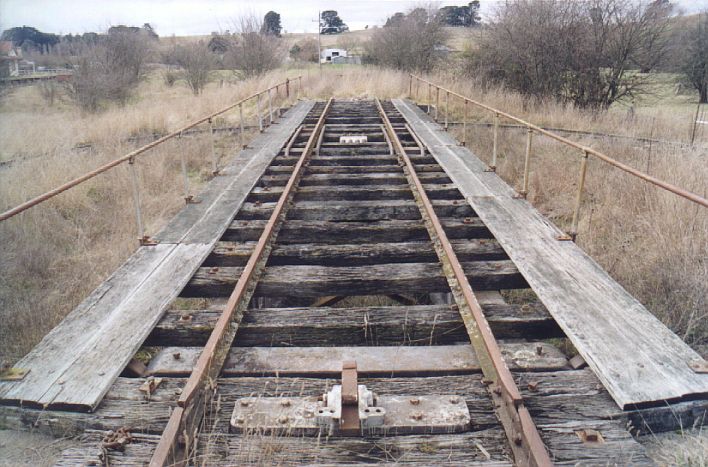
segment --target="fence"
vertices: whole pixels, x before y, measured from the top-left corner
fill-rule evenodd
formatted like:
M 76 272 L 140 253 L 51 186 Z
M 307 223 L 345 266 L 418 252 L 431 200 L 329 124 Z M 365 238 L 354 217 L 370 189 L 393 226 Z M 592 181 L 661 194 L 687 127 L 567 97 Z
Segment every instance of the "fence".
M 568 236 L 560 239 L 576 240 L 579 219 L 579 215 L 586 176 L 588 157 L 593 156 L 610 165 L 634 176 L 704 207 L 708 207 L 708 200 L 698 195 L 633 168 L 606 155 L 592 148 L 577 143 L 522 119 L 462 95 L 451 90 L 438 85 L 416 75 L 410 74 L 409 89 L 409 97 L 414 98 L 414 82 L 416 83 L 415 90 L 415 98 L 420 102 L 420 91 L 421 83 L 427 86 L 427 113 L 431 114 L 431 107 L 434 108 L 434 120 L 438 121 L 440 109 L 440 95 L 441 91 L 445 93 L 444 125 L 447 130 L 449 125 L 450 103 L 450 96 L 463 101 L 463 133 L 462 144 L 466 146 L 467 138 L 468 114 L 468 105 L 470 104 L 485 110 L 493 114 L 493 139 L 492 162 L 488 169 L 495 172 L 498 152 L 498 133 L 501 117 L 510 120 L 526 128 L 527 134 L 523 174 L 522 188 L 518 193 L 519 197 L 525 198 L 528 193 L 530 162 L 534 132 L 582 151 L 578 179 L 578 187 L 575 200 L 571 228 Z M 433 88 L 436 92 L 433 105 Z
M 240 147 L 246 148 L 244 137 L 244 118 L 243 105 L 255 98 L 259 132 L 264 130 L 264 117 L 268 124 L 272 124 L 274 120 L 273 100 L 279 97 L 282 89 L 284 99 L 289 99 L 291 94 L 291 84 L 297 80 L 298 85 L 295 96 L 299 97 L 302 91 L 302 76 L 298 76 L 292 80 L 288 79 L 269 88 L 258 92 L 184 126 L 119 158 L 113 160 L 52 190 L 42 194 L 0 214 L 0 221 L 4 221 L 15 216 L 64 192 L 96 176 L 124 163 L 129 163 L 138 235 L 141 244 L 151 244 L 150 236 L 145 235 L 142 218 L 139 186 L 135 167 L 136 157 L 144 154 L 151 149 L 171 139 L 182 136 L 184 132 L 204 123 L 208 123 L 208 129 L 211 139 L 211 156 L 212 172 L 215 176 L 219 171 L 214 145 L 214 134 L 213 119 L 238 107 L 239 111 Z M 189 182 L 184 155 L 182 155 L 181 165 L 184 188 L 184 198 L 186 203 L 193 203 L 193 197 L 189 192 Z

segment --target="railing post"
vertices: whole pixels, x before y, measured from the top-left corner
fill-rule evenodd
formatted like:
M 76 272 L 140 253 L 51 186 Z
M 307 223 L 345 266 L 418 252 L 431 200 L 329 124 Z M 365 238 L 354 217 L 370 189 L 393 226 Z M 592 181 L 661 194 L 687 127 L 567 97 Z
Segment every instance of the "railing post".
M 493 127 L 493 147 L 492 160 L 492 164 L 490 165 L 488 170 L 493 172 L 496 171 L 497 166 L 498 146 L 498 140 L 499 118 L 499 114 L 495 112 L 494 116 Z
M 189 194 L 189 182 L 188 175 L 184 150 L 180 150 L 181 168 L 183 177 L 184 199 L 187 205 L 193 203 L 193 196 Z M 181 139 L 181 135 L 177 138 Z
M 290 87 L 289 78 L 286 78 L 285 85 L 286 99 L 289 99 L 290 95 Z
M 448 90 L 446 93 L 445 106 L 445 120 L 444 127 L 446 131 L 448 131 L 449 125 L 449 98 L 450 94 Z
M 436 96 L 435 111 L 434 120 L 438 123 L 439 107 L 440 88 L 436 86 Z
M 574 210 L 570 234 L 571 238 L 574 242 L 578 234 L 579 214 L 586 175 L 588 159 L 589 155 L 587 151 L 583 149 L 583 155 L 581 161 L 579 179 L 575 202 Z
M 419 78 L 417 76 L 416 79 L 416 102 L 420 102 L 420 84 L 421 82 Z
M 463 122 L 463 135 L 462 146 L 466 146 L 467 140 L 467 130 L 468 108 L 468 103 L 467 99 L 464 99 L 464 103 Z
M 299 76 L 298 79 L 298 84 L 299 82 L 298 88 L 298 92 L 296 97 L 299 99 L 302 93 L 302 76 Z
M 526 198 L 528 194 L 529 176 L 530 160 L 532 143 L 533 131 L 531 128 L 528 128 L 527 133 L 526 151 L 525 153 L 524 168 L 522 189 L 518 194 L 518 198 Z
M 429 82 L 428 85 L 428 97 L 427 102 L 428 100 L 427 110 L 427 114 L 430 115 L 430 108 L 432 104 L 432 93 L 431 86 L 432 86 Z
M 136 222 L 138 233 L 138 239 L 141 245 L 146 244 L 149 240 L 144 233 L 144 228 L 142 218 L 139 185 L 135 165 L 135 160 L 132 156 L 128 161 L 131 180 L 133 195 L 133 199 L 136 216 Z
M 239 111 L 240 119 L 239 123 L 240 129 L 240 142 L 242 149 L 246 149 L 247 145 L 245 144 L 244 135 L 244 124 L 243 109 L 243 105 L 241 102 L 239 105 Z
M 273 112 L 272 105 L 271 88 L 269 88 L 268 91 L 268 99 L 269 119 L 269 124 L 272 125 L 273 123 Z
M 259 132 L 263 132 L 263 124 L 261 112 L 261 107 L 260 103 L 261 97 L 261 93 L 257 94 L 257 116 L 258 120 Z
M 214 134 L 213 123 L 211 118 L 208 119 L 211 149 L 212 171 L 212 175 L 216 176 L 219 173 L 218 164 L 215 151 L 215 147 Z
M 412 93 L 413 85 L 413 76 L 411 75 L 409 75 L 409 90 L 408 95 L 411 100 L 413 97 Z

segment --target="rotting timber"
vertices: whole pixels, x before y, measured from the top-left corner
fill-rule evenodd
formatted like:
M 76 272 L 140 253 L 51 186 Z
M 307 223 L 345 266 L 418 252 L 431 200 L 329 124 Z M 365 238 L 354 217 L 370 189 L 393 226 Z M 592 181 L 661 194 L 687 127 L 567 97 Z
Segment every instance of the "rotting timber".
M 181 296 L 155 325 L 140 354 L 150 356 L 143 375 L 128 371 L 118 378 L 93 414 L 8 407 L 0 409 L 6 425 L 34 425 L 54 433 L 86 431 L 83 446 L 65 452 L 58 465 L 92 464 L 101 457 L 106 463 L 169 465 L 182 460 L 208 465 L 276 464 L 280 465 L 378 463 L 518 465 L 577 464 L 652 465 L 643 448 L 625 428 L 631 421 L 637 430 L 664 424 L 660 411 L 646 411 L 637 416 L 619 409 L 590 369 L 569 361 L 556 345 L 564 335 L 500 244 L 392 102 L 369 100 L 316 102 L 260 175 L 209 255 L 181 291 Z M 366 394 L 352 389 L 363 386 L 376 395 L 370 408 L 381 406 L 409 417 L 385 433 L 367 428 L 348 433 L 307 433 L 310 425 L 291 412 L 299 403 L 328 408 L 317 398 L 337 387 L 341 390 L 342 414 Z M 428 412 L 418 409 L 439 396 L 456 405 L 463 400 L 469 419 L 462 425 L 428 422 Z M 261 426 L 235 429 L 251 405 L 276 402 L 280 411 Z M 123 427 L 131 437 L 116 450 L 105 444 L 112 441 Z M 705 406 L 693 400 L 693 412 Z

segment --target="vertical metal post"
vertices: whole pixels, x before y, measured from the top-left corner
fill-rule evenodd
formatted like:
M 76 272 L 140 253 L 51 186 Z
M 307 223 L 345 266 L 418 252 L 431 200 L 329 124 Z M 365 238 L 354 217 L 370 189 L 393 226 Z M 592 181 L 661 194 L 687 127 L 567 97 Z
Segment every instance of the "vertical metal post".
M 298 89 L 297 98 L 299 99 L 302 93 L 302 76 L 299 76 L 298 81 L 299 84 Z
M 432 86 L 429 82 L 428 85 L 428 97 L 427 102 L 428 100 L 427 110 L 427 114 L 430 115 L 430 108 L 432 104 L 432 97 L 431 92 L 432 94 L 431 87 Z
M 530 128 L 527 131 L 527 139 L 525 156 L 524 167 L 523 182 L 522 189 L 519 193 L 520 197 L 524 198 L 528 195 L 529 176 L 529 172 L 531 151 L 533 132 Z
M 186 163 L 185 154 L 184 150 L 180 150 L 181 160 L 181 166 L 183 178 L 184 192 L 184 198 L 186 203 L 189 204 L 192 202 L 192 197 L 189 193 L 189 182 Z M 181 140 L 181 133 L 179 137 Z
M 261 112 L 261 104 L 260 106 L 261 93 L 257 94 L 257 115 L 259 130 L 261 132 L 263 132 L 263 124 Z
M 411 75 L 409 75 L 409 88 L 408 97 L 412 99 L 413 80 L 413 76 Z
M 436 93 L 435 112 L 434 119 L 437 123 L 438 119 L 439 111 L 440 92 L 440 88 L 436 86 Z
M 450 94 L 448 90 L 446 93 L 445 106 L 445 120 L 444 127 L 447 132 L 449 125 L 449 98 Z
M 211 148 L 212 172 L 213 175 L 217 175 L 219 171 L 218 166 L 215 150 L 214 132 L 212 118 L 208 119 Z
M 135 158 L 130 158 L 128 162 L 133 192 L 133 198 L 136 215 L 136 221 L 138 233 L 138 239 L 142 245 L 147 238 L 144 233 L 144 228 L 142 218 L 139 185 L 137 175 L 135 168 Z
M 416 77 L 416 102 L 420 102 L 420 79 Z
M 271 88 L 269 88 L 268 91 L 268 99 L 269 119 L 269 124 L 272 125 L 273 123 L 273 112 L 272 105 Z
M 497 166 L 498 144 L 498 140 L 499 118 L 499 114 L 495 113 L 494 117 L 493 140 L 493 147 L 492 164 L 489 168 L 493 171 L 495 171 Z
M 464 99 L 463 123 L 463 135 L 462 146 L 466 146 L 467 140 L 467 130 L 468 108 L 468 103 L 467 99 Z
M 247 147 L 245 143 L 244 128 L 243 106 L 242 102 L 240 105 L 239 103 L 239 113 L 240 119 L 239 123 L 240 127 L 240 143 L 243 150 Z
M 570 236 L 574 242 L 578 234 L 579 214 L 586 175 L 588 159 L 589 154 L 584 149 L 581 161 L 580 173 L 577 192 L 576 195 L 574 210 L 570 234 Z
M 285 85 L 285 89 L 286 99 L 289 99 L 290 95 L 290 82 L 289 78 L 286 78 Z

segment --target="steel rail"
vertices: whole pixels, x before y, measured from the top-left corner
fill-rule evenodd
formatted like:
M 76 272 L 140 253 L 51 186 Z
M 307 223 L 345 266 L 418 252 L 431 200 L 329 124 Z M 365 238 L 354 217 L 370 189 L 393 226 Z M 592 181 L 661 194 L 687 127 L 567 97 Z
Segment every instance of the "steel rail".
M 210 120 L 240 105 L 273 89 L 285 85 L 287 91 L 289 89 L 289 78 L 285 81 L 277 84 L 265 90 L 257 92 L 233 104 L 231 104 L 219 110 L 186 125 L 119 158 L 105 164 L 89 172 L 25 202 L 0 214 L 0 221 L 4 221 L 53 197 L 123 163 L 131 161 L 137 156 L 173 138 L 180 136 L 183 132 Z M 293 79 L 302 80 L 301 75 Z
M 242 317 L 255 290 L 256 285 L 264 268 L 274 241 L 282 224 L 303 171 L 304 167 L 316 146 L 327 115 L 334 99 L 330 99 L 325 106 L 287 183 L 263 231 L 226 304 L 177 401 L 178 405 L 173 412 L 153 454 L 149 467 L 162 467 L 184 462 L 188 458 L 190 449 L 189 436 L 196 437 L 198 425 L 205 406 L 204 396 L 215 389 L 215 383 L 226 359 Z M 185 447 L 180 454 L 177 446 L 180 435 L 184 436 Z
M 508 119 L 516 122 L 526 127 L 531 130 L 567 145 L 578 149 L 601 160 L 634 176 L 704 207 L 708 207 L 708 200 L 699 195 L 652 176 L 614 159 L 590 147 L 582 145 L 515 116 L 442 87 L 416 75 L 410 74 L 411 79 L 416 79 L 433 87 L 444 90 L 454 96 L 491 112 L 498 116 L 502 116 Z
M 499 347 L 469 282 L 413 165 L 380 102 L 376 99 L 377 106 L 387 132 L 405 169 L 408 180 L 439 258 L 469 335 L 478 357 L 492 397 L 499 408 L 498 413 L 508 437 L 517 464 L 521 466 L 551 466 L 552 462 L 538 431 L 525 406 L 523 399 L 503 358 Z M 414 136 L 415 141 L 424 149 L 418 138 Z M 412 131 L 407 127 L 412 136 Z

